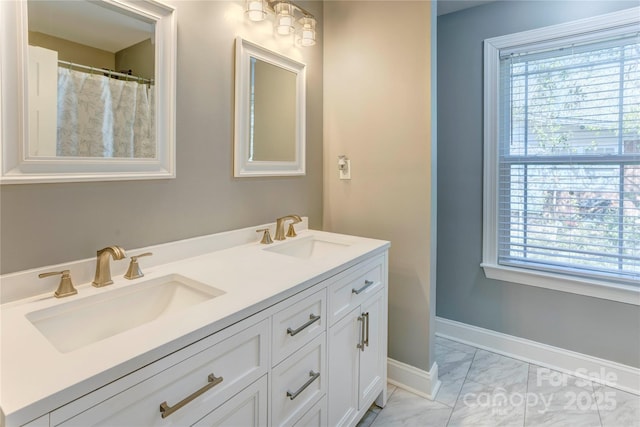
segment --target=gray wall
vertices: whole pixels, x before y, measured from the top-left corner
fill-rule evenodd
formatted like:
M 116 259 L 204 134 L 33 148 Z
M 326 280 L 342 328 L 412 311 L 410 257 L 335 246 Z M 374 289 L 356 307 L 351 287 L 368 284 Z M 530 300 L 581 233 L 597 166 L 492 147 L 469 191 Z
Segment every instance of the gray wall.
M 266 22 L 253 29 L 243 18 L 243 0 L 233 1 L 172 1 L 178 14 L 177 95 L 177 178 L 173 180 L 53 184 L 7 185 L 0 186 L 0 272 L 5 273 L 95 256 L 95 250 L 116 243 L 126 248 L 135 248 L 274 221 L 276 217 L 291 213 L 309 216 L 312 229 L 322 226 L 322 51 L 322 4 L 318 2 L 301 2 L 319 21 L 318 43 L 314 47 L 302 49 L 296 59 L 307 63 L 307 175 L 303 177 L 277 178 L 233 178 L 232 161 L 234 65 L 234 38 L 241 34 L 253 41 L 274 48 L 275 42 Z M 294 49 L 279 43 L 287 51 Z
M 483 160 L 482 61 L 483 39 L 560 23 L 636 6 L 638 2 L 596 1 L 520 1 L 493 3 L 438 17 L 438 104 L 438 198 L 437 311 L 438 316 L 638 367 L 640 363 L 640 310 L 637 306 L 522 285 L 486 279 L 480 266 L 482 247 L 482 164 Z

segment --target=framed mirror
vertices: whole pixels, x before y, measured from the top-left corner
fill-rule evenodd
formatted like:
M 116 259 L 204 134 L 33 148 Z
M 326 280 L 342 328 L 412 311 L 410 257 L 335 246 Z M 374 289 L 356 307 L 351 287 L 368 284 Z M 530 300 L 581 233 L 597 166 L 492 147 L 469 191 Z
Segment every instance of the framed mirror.
M 0 45 L 3 52 L 0 65 L 1 171 L 0 180 L 1 184 L 175 178 L 175 92 L 176 14 L 174 8 L 153 0 L 47 0 L 19 0 L 0 3 L 0 23 L 5 29 Z
M 303 64 L 238 37 L 236 43 L 235 104 L 234 163 L 234 177 L 305 175 L 305 105 L 306 68 Z

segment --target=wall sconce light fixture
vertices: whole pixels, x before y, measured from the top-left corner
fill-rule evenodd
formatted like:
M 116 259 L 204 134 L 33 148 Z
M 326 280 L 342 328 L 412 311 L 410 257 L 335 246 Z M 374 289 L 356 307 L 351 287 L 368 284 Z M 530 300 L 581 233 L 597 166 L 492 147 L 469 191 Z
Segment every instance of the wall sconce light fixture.
M 268 13 L 272 13 L 275 17 L 274 29 L 276 34 L 285 36 L 297 32 L 297 41 L 302 46 L 313 46 L 316 42 L 316 20 L 313 15 L 297 5 L 287 0 L 246 0 L 246 15 L 249 20 L 256 22 L 264 20 Z

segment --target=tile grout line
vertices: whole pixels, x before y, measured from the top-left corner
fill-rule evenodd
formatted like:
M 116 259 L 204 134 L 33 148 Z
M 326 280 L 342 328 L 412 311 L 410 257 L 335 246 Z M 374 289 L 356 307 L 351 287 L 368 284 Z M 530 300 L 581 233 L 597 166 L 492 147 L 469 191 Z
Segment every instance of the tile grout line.
M 527 373 L 525 393 L 525 404 L 523 418 L 522 424 L 523 426 L 524 427 L 526 426 L 527 413 L 528 407 L 528 401 L 529 383 L 531 368 L 531 364 L 527 362 Z
M 379 415 L 379 411 L 378 413 L 375 413 L 375 415 L 371 421 L 368 427 L 373 427 L 374 424 L 376 420 L 378 415 Z M 382 409 L 384 409 L 383 407 Z
M 380 411 L 376 412 L 374 412 L 375 415 L 371 421 L 371 424 L 370 422 L 369 427 L 373 427 L 374 424 L 377 418 L 380 414 L 385 408 L 386 406 L 385 404 L 385 407 L 380 407 Z M 388 394 L 386 404 L 388 405 L 389 402 L 392 396 L 395 392 L 397 390 L 397 386 L 394 386 L 394 388 L 392 392 Z
M 463 380 L 462 383 L 460 390 L 457 394 L 456 401 L 455 401 L 448 419 L 446 425 L 447 426 L 449 425 L 454 412 L 457 406 L 460 395 L 465 384 L 474 362 L 477 354 L 477 348 L 474 348 L 473 356 L 471 362 Z
M 593 383 L 594 382 L 591 382 L 592 392 L 592 396 L 594 399 L 595 404 L 599 419 L 600 423 L 600 426 L 603 427 L 604 425 L 602 418 L 601 412 L 599 407 L 598 400 L 596 393 L 596 388 Z

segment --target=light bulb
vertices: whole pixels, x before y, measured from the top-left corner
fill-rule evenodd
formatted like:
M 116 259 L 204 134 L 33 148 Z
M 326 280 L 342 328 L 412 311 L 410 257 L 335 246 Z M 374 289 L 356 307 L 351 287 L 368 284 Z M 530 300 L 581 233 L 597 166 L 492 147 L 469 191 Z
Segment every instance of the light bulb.
M 312 17 L 306 16 L 300 19 L 300 23 L 302 27 L 300 31 L 300 37 L 299 41 L 300 45 L 305 46 L 310 46 L 315 45 L 316 41 L 316 30 L 315 32 L 316 20 Z
M 264 20 L 266 13 L 266 7 L 265 0 L 247 0 L 246 5 L 246 13 L 248 17 L 251 21 L 255 21 L 255 22 Z
M 291 34 L 294 30 L 294 12 L 292 4 L 288 2 L 282 2 L 276 4 L 274 8 L 276 15 L 276 32 L 281 35 L 287 35 Z

